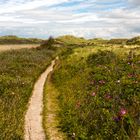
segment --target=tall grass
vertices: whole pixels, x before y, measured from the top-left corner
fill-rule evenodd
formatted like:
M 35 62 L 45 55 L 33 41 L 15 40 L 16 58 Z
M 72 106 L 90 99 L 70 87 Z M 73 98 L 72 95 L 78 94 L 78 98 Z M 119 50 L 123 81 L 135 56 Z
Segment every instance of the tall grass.
M 44 95 L 43 100 L 44 104 L 43 113 L 43 124 L 46 136 L 46 139 L 48 140 L 52 139 L 56 140 L 54 139 L 66 140 L 66 137 L 64 133 L 63 134 L 59 127 L 59 122 L 60 124 L 59 119 L 60 119 L 58 115 L 59 110 L 60 108 L 59 109 L 58 99 L 57 99 L 59 95 L 59 92 L 56 90 L 51 81 L 51 77 L 52 73 L 50 73 L 46 81 L 45 87 L 44 90 Z M 59 62 L 56 62 L 55 68 L 57 68 L 57 64 L 59 64 Z
M 45 69 L 50 63 L 52 59 L 56 56 L 57 52 L 57 51 L 50 50 L 43 48 L 45 49 L 23 49 L 19 51 L 19 50 L 0 53 L 0 140 L 19 140 L 23 139 L 24 131 L 24 118 L 25 112 L 27 108 L 27 104 L 31 95 L 34 83 L 37 79 L 38 77 Z
M 80 48 L 75 49 L 74 53 L 67 57 L 65 56 L 61 58 L 61 64 L 58 70 L 55 71 L 52 80 L 53 84 L 60 94 L 59 98 L 59 104 L 61 109 L 59 114 L 61 119 L 61 129 L 66 132 L 69 139 L 84 140 L 125 140 L 140 139 L 140 88 L 140 48 L 135 49 L 115 48 L 113 49 L 109 47 L 108 48 L 100 47 L 95 48 L 93 47 L 88 47 L 86 48 Z

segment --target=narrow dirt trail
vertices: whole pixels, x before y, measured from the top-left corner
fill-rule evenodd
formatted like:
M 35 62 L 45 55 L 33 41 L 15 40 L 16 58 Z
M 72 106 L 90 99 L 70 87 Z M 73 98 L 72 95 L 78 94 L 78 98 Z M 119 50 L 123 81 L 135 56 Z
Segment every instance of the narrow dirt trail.
M 55 64 L 55 60 L 53 60 L 51 64 L 46 70 L 39 78 L 36 83 L 35 82 L 34 88 L 31 99 L 30 100 L 29 105 L 25 118 L 25 140 L 45 140 L 45 135 L 42 124 L 42 119 L 43 103 L 43 91 L 45 82 L 48 75 L 53 69 L 53 68 Z

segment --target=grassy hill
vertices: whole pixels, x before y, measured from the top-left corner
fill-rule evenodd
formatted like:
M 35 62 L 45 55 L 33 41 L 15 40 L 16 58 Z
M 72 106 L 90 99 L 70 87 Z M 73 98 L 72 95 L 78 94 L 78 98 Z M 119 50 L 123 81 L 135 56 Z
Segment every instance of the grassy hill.
M 10 35 L 8 36 L 1 36 L 0 39 L 0 44 L 38 44 L 42 43 L 43 40 L 34 38 L 23 38 L 15 36 Z
M 140 36 L 136 36 L 138 37 L 135 37 L 131 39 L 127 40 L 127 44 L 130 45 L 136 45 L 134 44 L 140 45 Z
M 78 45 L 79 45 L 86 42 L 86 39 L 82 38 L 79 38 L 74 36 L 68 35 L 64 35 L 66 36 L 61 36 L 57 38 L 56 39 L 56 40 L 64 43 L 68 45 L 75 45 L 73 44 Z
M 115 45 L 117 44 L 122 45 L 140 45 L 140 36 L 138 36 L 133 38 L 127 39 L 111 39 L 106 43 L 110 44 Z

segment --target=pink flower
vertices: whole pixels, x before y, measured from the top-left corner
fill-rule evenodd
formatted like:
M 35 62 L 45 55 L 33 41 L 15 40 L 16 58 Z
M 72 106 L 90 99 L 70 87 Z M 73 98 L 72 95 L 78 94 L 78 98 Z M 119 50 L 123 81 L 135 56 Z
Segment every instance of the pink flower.
M 130 78 L 133 77 L 133 74 L 128 74 L 129 79 Z
M 105 97 L 107 99 L 111 99 L 113 97 L 109 94 L 106 94 Z
M 120 112 L 120 116 L 123 116 L 127 114 L 127 110 L 123 108 L 121 108 Z
M 94 92 L 90 95 L 92 96 L 96 96 L 96 93 Z
M 135 74 L 128 74 L 127 76 L 130 78 L 137 77 L 137 75 Z

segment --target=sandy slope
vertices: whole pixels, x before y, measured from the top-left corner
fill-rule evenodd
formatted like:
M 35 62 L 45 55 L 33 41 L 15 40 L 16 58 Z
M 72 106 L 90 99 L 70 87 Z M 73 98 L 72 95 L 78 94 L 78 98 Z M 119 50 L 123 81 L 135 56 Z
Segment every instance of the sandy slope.
M 42 117 L 41 113 L 42 115 L 43 105 L 43 90 L 45 81 L 49 73 L 53 70 L 53 66 L 55 65 L 55 61 L 56 60 L 52 61 L 52 63 L 46 70 L 39 78 L 37 82 L 35 84 L 31 99 L 30 100 L 29 105 L 25 118 L 25 140 L 43 140 L 45 139 L 45 135 L 42 125 Z
M 39 46 L 39 44 L 22 44 L 18 45 L 19 44 L 15 45 L 0 45 L 0 51 L 14 50 L 25 48 L 35 48 Z

